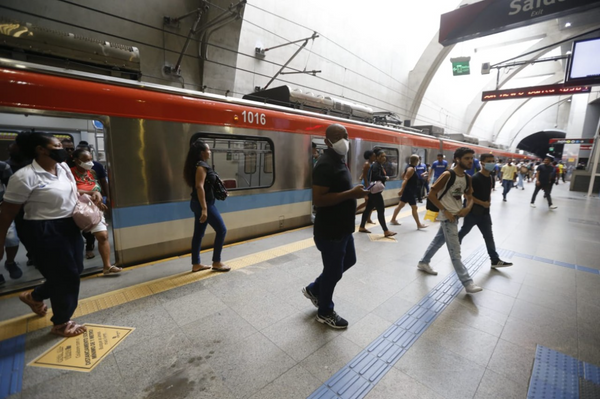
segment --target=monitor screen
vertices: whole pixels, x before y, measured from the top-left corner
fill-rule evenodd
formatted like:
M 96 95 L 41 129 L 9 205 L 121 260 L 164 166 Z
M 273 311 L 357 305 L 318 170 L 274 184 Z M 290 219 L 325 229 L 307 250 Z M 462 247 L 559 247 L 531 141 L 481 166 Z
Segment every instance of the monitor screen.
M 586 40 L 576 41 L 573 43 L 571 56 L 569 60 L 565 82 L 569 84 L 579 84 L 596 85 L 600 84 L 600 38 L 595 38 Z

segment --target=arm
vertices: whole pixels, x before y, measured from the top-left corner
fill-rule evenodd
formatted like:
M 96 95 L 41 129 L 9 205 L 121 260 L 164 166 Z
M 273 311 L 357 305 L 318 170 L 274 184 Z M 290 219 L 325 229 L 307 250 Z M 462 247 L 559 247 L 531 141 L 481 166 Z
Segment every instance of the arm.
M 328 187 L 313 185 L 312 188 L 313 202 L 316 207 L 326 207 L 336 205 L 349 199 L 359 199 L 364 197 L 368 192 L 362 185 L 358 185 L 351 189 L 343 192 L 335 193 L 329 193 L 330 187 Z
M 406 172 L 403 180 L 401 188 L 398 194 L 401 197 L 406 187 L 408 180 L 412 177 L 415 172 L 415 170 L 413 167 L 409 167 Z
M 468 189 L 466 193 L 465 192 L 465 197 L 467 201 L 466 207 L 461 210 L 461 211 L 456 215 L 460 217 L 464 217 L 471 211 L 473 204 L 473 192 L 472 183 L 470 179 L 469 180 L 470 184 Z
M 540 177 L 540 173 L 539 168 L 536 172 L 535 177 L 536 181 L 536 185 L 539 186 L 541 183 L 539 179 Z
M 197 196 L 202 208 L 202 213 L 200 219 L 200 223 L 204 223 L 207 219 L 207 208 L 206 197 L 204 187 L 205 180 L 207 175 L 207 173 L 204 167 L 197 167 L 196 171 L 195 180 L 195 187 L 197 191 Z
M 4 255 L 5 242 L 6 236 L 7 231 L 13 221 L 20 210 L 23 204 L 14 204 L 4 201 L 1 206 L 0 219 L 0 259 L 2 259 Z
M 441 203 L 437 197 L 439 192 L 443 190 L 450 176 L 450 172 L 444 172 L 436 181 L 432 187 L 428 196 L 429 201 L 435 205 L 449 220 L 453 222 L 455 220 L 454 215 L 447 211 Z
M 109 196 L 109 187 L 106 178 L 102 178 L 104 179 L 99 179 L 99 181 L 98 181 L 101 188 L 101 192 L 102 196 L 110 197 Z

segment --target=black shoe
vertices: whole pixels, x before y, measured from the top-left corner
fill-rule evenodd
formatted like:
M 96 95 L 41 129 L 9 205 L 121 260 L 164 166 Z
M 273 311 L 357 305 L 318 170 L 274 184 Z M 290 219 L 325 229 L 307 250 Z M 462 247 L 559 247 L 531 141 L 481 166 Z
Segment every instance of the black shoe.
M 309 291 L 308 287 L 303 287 L 302 290 L 303 295 L 311 301 L 314 306 L 318 308 L 318 298 Z
M 28 259 L 26 265 L 29 266 L 35 266 L 35 261 L 34 263 L 33 259 Z
M 492 263 L 491 267 L 494 268 L 508 267 L 513 265 L 513 263 L 509 262 L 503 261 L 499 259 L 498 261 Z
M 4 285 L 6 281 L 5 280 L 4 276 L 1 273 L 0 276 L 0 286 Z
M 348 322 L 337 314 L 334 310 L 330 315 L 323 315 L 317 314 L 316 319 L 318 322 L 329 325 L 330 327 L 338 329 L 343 329 L 348 327 Z
M 11 278 L 12 279 L 18 279 L 22 277 L 23 273 L 19 267 L 18 266 L 16 262 L 5 262 L 5 267 L 7 271 L 8 271 Z

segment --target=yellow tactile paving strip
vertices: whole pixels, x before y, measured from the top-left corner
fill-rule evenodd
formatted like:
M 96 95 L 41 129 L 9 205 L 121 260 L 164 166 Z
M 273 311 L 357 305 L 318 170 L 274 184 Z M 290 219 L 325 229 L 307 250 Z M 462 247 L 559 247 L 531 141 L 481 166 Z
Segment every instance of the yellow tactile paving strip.
M 194 273 L 188 271 L 131 286 L 80 300 L 74 318 L 80 317 L 127 303 L 131 301 L 146 297 L 221 274 L 208 270 Z M 227 265 L 233 270 L 239 269 L 260 263 L 314 246 L 313 237 L 302 240 L 239 258 L 227 261 Z M 52 326 L 52 312 L 50 308 L 45 317 L 40 317 L 33 314 L 26 315 L 0 322 L 0 341 L 48 327 Z M 399 218 L 411 215 L 410 211 L 400 213 Z M 152 262 L 144 265 L 154 264 L 159 262 Z M 128 272 L 133 268 L 127 268 Z

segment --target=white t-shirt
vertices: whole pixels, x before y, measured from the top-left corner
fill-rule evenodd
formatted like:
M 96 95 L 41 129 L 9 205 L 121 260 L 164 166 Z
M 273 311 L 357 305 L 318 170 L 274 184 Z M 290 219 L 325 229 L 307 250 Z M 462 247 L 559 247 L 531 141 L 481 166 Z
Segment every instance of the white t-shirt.
M 468 186 L 466 185 L 468 184 L 465 176 L 458 176 L 457 174 L 455 180 L 453 184 L 446 193 L 440 200 L 440 201 L 444 208 L 454 215 L 458 214 L 463 208 L 463 204 L 462 197 L 466 190 Z M 447 219 L 444 213 L 440 212 L 438 216 L 440 220 L 445 220 Z M 445 191 L 445 187 L 440 191 L 439 195 Z M 449 181 L 450 176 L 445 184 L 447 185 Z
M 24 220 L 51 220 L 71 217 L 76 204 L 76 197 L 73 191 L 73 177 L 66 163 L 56 165 L 57 176 L 46 171 L 34 160 L 31 165 L 25 166 L 12 175 L 4 195 L 4 201 L 15 204 L 24 204 Z

